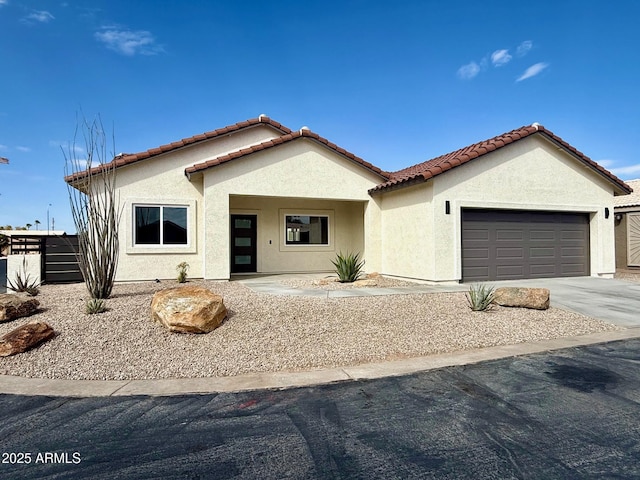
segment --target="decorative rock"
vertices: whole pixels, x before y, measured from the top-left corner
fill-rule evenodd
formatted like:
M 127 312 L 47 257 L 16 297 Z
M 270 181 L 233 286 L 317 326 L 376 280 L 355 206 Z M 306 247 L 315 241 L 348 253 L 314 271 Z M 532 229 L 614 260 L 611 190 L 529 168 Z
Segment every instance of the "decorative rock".
M 324 278 L 317 280 L 316 284 L 320 286 L 328 285 L 334 283 L 338 282 L 339 279 L 336 277 L 331 277 L 327 278 Z
M 153 320 L 159 323 L 172 332 L 185 333 L 208 333 L 220 326 L 227 315 L 227 310 L 223 302 L 222 296 L 213 293 L 207 289 L 195 286 L 185 286 L 162 290 L 156 293 L 152 299 L 151 308 Z
M 0 322 L 7 322 L 22 317 L 28 316 L 34 313 L 38 308 L 40 304 L 38 300 L 33 297 L 28 296 L 24 294 L 0 294 Z
M 357 280 L 353 282 L 353 286 L 356 287 L 370 287 L 377 286 L 378 282 L 374 279 L 368 278 L 367 279 Z
M 372 272 L 368 274 L 367 273 L 366 278 L 371 279 L 377 279 L 381 277 L 381 274 L 377 272 Z
M 542 310 L 548 309 L 550 301 L 549 294 L 549 289 L 543 288 L 500 287 L 495 290 L 494 303 L 503 306 L 528 308 Z
M 4 357 L 24 352 L 51 338 L 55 335 L 53 328 L 46 323 L 42 322 L 33 322 L 17 328 L 0 338 L 0 356 Z

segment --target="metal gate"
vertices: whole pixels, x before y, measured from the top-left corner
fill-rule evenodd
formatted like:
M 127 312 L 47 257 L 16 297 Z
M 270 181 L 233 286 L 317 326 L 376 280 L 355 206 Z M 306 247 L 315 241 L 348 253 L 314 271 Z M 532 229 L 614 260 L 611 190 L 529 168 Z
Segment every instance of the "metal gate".
M 44 237 L 41 247 L 42 249 L 42 282 L 50 284 L 73 283 L 82 282 L 83 278 L 80 269 L 76 256 L 78 249 L 78 239 L 77 235 L 65 235 L 63 236 L 50 236 Z

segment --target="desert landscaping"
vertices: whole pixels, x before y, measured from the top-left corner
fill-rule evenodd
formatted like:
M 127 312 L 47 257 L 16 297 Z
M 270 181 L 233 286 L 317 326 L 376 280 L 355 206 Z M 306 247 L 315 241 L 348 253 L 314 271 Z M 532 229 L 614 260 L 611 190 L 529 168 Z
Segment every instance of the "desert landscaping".
M 389 359 L 396 359 L 614 330 L 619 327 L 561 309 L 535 310 L 494 306 L 488 312 L 471 312 L 464 293 L 444 293 L 338 298 L 269 295 L 255 292 L 239 282 L 190 280 L 187 285 L 204 287 L 223 297 L 228 316 L 220 327 L 207 334 L 172 333 L 151 320 L 150 303 L 155 292 L 177 286 L 175 281 L 116 284 L 106 312 L 90 315 L 85 313 L 85 303 L 89 298 L 84 284 L 42 285 L 38 297 L 40 308 L 34 315 L 0 324 L 0 337 L 26 323 L 46 322 L 56 331 L 54 338 L 27 352 L 0 359 L 0 374 L 40 378 L 79 379 L 146 379 L 227 376 L 259 372 L 292 371 L 359 364 Z M 315 280 L 295 280 L 286 283 L 297 288 L 354 288 L 331 282 L 321 285 Z M 400 286 L 407 282 L 381 278 L 378 286 Z

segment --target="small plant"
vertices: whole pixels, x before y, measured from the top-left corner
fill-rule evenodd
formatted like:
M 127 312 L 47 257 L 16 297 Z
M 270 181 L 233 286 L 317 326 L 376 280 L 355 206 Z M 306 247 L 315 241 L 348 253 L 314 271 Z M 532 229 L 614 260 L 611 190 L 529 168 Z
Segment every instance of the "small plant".
M 32 280 L 30 274 L 27 274 L 27 266 L 26 255 L 22 262 L 22 271 L 18 271 L 16 272 L 14 281 L 7 279 L 7 287 L 16 292 L 24 292 L 31 296 L 35 296 L 39 294 L 38 281 Z
M 341 283 L 354 282 L 361 276 L 365 261 L 360 261 L 360 253 L 355 254 L 349 253 L 343 255 L 341 251 L 332 262 L 336 268 L 336 272 Z
M 178 264 L 176 268 L 178 272 L 177 281 L 179 283 L 185 283 L 187 278 L 187 272 L 189 268 L 189 264 L 186 262 L 180 262 L 182 263 Z
M 474 311 L 485 311 L 490 308 L 495 296 L 495 289 L 493 286 L 482 284 L 476 284 L 471 286 L 466 296 L 469 306 Z
M 106 302 L 102 299 L 98 299 L 92 298 L 86 302 L 85 307 L 85 312 L 90 315 L 104 312 L 107 310 L 106 306 Z

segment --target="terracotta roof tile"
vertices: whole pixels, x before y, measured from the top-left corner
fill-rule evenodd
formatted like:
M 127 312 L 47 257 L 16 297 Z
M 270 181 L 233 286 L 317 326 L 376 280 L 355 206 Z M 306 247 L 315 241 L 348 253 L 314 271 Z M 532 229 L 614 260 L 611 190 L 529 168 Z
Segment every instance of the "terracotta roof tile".
M 621 195 L 614 198 L 614 207 L 618 208 L 633 207 L 640 206 L 640 180 L 631 180 L 626 182 L 633 190 L 630 194 L 625 195 Z
M 209 139 L 258 125 L 268 125 L 284 134 L 292 133 L 290 129 L 262 114 L 260 117 L 251 119 L 211 131 L 206 132 L 174 142 L 150 149 L 142 152 L 131 154 L 123 154 L 113 159 L 110 163 L 105 165 L 105 169 L 114 166 L 118 167 L 130 164 L 162 154 Z M 87 171 L 78 172 L 64 178 L 67 183 L 84 177 L 89 173 L 94 173 L 99 171 L 101 167 L 97 167 Z
M 307 129 L 299 130 L 265 142 L 218 157 L 214 159 L 199 163 L 185 169 L 185 174 L 190 175 L 254 153 L 272 148 L 276 146 L 291 142 L 301 138 L 308 138 L 321 144 L 352 161 L 364 167 L 385 179 L 389 179 L 389 173 L 385 172 L 366 161 L 326 140 L 326 139 Z
M 618 188 L 618 194 L 631 191 L 630 187 L 621 180 L 559 137 L 540 125 L 535 124 L 530 126 L 525 126 L 487 140 L 473 144 L 458 150 L 406 168 L 395 172 L 390 173 L 390 180 L 379 185 L 369 191 L 370 194 L 413 184 L 417 181 L 425 181 L 449 170 L 503 147 L 534 134 L 541 134 L 571 153 L 580 161 L 615 184 Z

